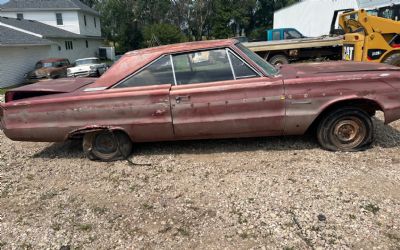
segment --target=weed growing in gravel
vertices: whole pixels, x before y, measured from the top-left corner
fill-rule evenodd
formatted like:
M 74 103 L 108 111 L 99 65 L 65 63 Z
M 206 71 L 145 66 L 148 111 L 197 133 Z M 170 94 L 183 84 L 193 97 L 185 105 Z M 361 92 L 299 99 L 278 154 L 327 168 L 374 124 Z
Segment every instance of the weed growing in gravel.
M 46 200 L 51 199 L 58 195 L 58 192 L 54 190 L 49 190 L 51 191 L 48 191 L 40 196 L 40 200 Z
M 361 207 L 367 211 L 371 212 L 375 215 L 379 212 L 380 208 L 379 206 L 371 203 L 368 204 Z
M 89 224 L 79 224 L 78 227 L 81 231 L 91 231 L 93 229 L 93 225 Z
M 11 184 L 7 184 L 4 188 L 0 195 L 0 198 L 5 198 L 7 197 L 9 193 L 11 188 Z
M 176 230 L 182 235 L 185 236 L 189 236 L 190 234 L 188 230 L 185 228 L 181 227 Z
M 154 209 L 154 206 L 150 204 L 146 203 L 144 203 L 143 205 L 142 203 L 142 208 L 148 210 Z
M 61 228 L 61 224 L 57 223 L 55 223 L 51 225 L 51 228 L 55 231 L 59 231 Z
M 104 215 L 108 210 L 107 208 L 103 207 L 99 207 L 95 206 L 92 210 L 93 210 L 93 212 L 97 214 Z

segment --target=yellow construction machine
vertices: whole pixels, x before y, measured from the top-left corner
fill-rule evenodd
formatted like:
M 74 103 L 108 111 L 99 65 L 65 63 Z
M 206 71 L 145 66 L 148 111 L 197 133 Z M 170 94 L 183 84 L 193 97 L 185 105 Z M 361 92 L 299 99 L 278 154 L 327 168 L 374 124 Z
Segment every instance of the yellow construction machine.
M 371 62 L 385 63 L 393 65 L 400 66 L 400 21 L 397 21 L 397 17 L 392 19 L 376 16 L 367 12 L 368 11 L 362 9 L 360 10 L 352 11 L 341 14 L 339 18 L 339 24 L 345 32 L 343 44 L 343 59 L 345 60 Z

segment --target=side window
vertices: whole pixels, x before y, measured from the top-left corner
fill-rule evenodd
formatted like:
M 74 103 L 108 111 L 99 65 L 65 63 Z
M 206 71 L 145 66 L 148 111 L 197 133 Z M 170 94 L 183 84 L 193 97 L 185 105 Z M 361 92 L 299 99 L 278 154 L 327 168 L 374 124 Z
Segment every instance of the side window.
M 258 77 L 259 75 L 252 69 L 243 61 L 234 54 L 233 53 L 229 51 L 229 56 L 231 60 L 233 69 L 234 71 L 235 77 L 237 80 L 241 79 Z
M 161 85 L 162 84 L 174 84 L 174 79 L 171 65 L 171 61 L 169 56 L 164 56 L 151 64 L 141 71 L 139 73 L 135 74 L 116 86 L 116 88 L 132 87 L 139 86 Z
M 280 37 L 280 33 L 282 32 L 278 31 L 273 31 L 273 40 L 281 40 Z
M 229 60 L 225 49 L 218 49 L 216 50 L 202 51 L 191 53 L 182 54 L 173 56 L 173 60 L 177 84 L 186 84 L 203 83 L 221 81 L 230 80 L 234 79 L 232 70 L 230 66 Z

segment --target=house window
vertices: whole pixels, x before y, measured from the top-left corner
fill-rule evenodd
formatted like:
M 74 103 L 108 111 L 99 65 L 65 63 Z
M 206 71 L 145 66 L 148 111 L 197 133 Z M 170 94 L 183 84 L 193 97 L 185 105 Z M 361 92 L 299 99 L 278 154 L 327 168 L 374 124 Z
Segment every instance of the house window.
M 94 23 L 95 29 L 97 26 L 97 24 L 96 17 L 94 17 Z
M 61 51 L 61 46 L 58 46 L 58 50 Z
M 65 46 L 66 50 L 73 50 L 73 42 L 71 41 L 65 41 Z
M 87 25 L 86 14 L 85 16 L 84 14 L 84 23 L 86 27 Z
M 89 48 L 89 44 L 87 39 L 86 42 L 86 48 Z
M 17 13 L 17 19 L 20 20 L 24 19 L 23 13 Z
M 62 13 L 56 13 L 56 17 L 57 25 L 63 25 L 63 20 Z

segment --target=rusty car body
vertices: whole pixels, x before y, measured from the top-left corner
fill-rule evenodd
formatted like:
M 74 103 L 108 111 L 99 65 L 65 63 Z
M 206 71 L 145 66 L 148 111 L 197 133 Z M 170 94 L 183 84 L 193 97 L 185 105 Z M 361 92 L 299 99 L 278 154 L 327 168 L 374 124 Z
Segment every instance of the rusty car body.
M 400 118 L 400 69 L 389 65 L 346 62 L 339 62 L 283 65 L 279 71 L 235 40 L 217 40 L 171 45 L 140 50 L 127 53 L 99 79 L 63 79 L 40 83 L 11 90 L 6 93 L 6 103 L 1 104 L 0 113 L 1 122 L 5 135 L 13 140 L 54 142 L 83 137 L 84 151 L 90 159 L 112 160 L 130 153 L 132 142 L 144 142 L 178 140 L 267 136 L 300 135 L 314 129 L 321 145 L 327 150 L 354 151 L 367 147 L 373 141 L 373 124 L 370 118 L 379 110 L 384 112 L 385 122 L 389 123 Z
M 48 58 L 50 59 L 45 59 L 37 62 L 34 70 L 29 72 L 25 74 L 25 83 L 35 83 L 39 81 L 50 79 L 55 79 L 65 77 L 67 76 L 67 69 L 72 66 L 69 61 L 68 59 L 58 58 Z

